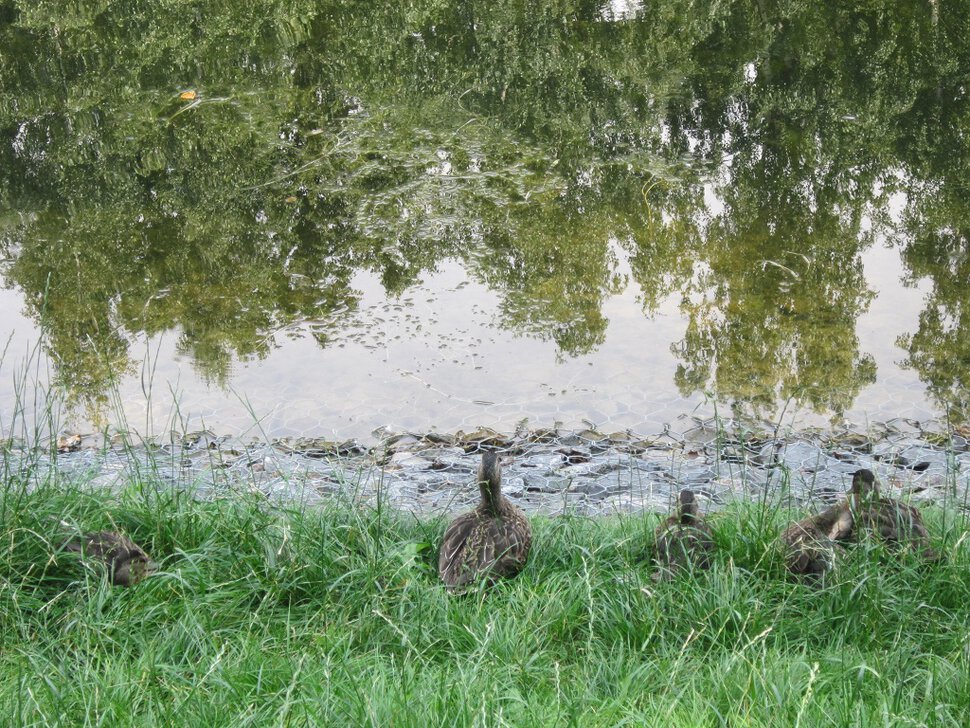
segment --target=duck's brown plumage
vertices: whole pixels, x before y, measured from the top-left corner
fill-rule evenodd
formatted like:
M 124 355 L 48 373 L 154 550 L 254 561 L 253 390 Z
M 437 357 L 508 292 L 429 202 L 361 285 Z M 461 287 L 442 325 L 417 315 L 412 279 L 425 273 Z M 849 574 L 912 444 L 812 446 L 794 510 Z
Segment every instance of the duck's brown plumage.
M 790 572 L 796 575 L 818 577 L 833 567 L 836 553 L 841 549 L 839 542 L 849 537 L 853 524 L 852 516 L 848 501 L 844 500 L 813 516 L 797 521 L 784 530 L 779 537 L 784 553 L 786 566 Z
M 883 541 L 892 549 L 908 547 L 927 560 L 937 560 L 938 553 L 930 547 L 929 533 L 925 526 L 920 511 L 915 507 L 890 498 L 881 496 L 873 472 L 865 468 L 854 472 L 851 493 L 852 509 L 856 528 L 852 535 L 857 539 L 867 534 L 871 534 Z
M 704 569 L 710 568 L 711 558 L 715 547 L 712 530 L 703 518 L 698 515 L 698 505 L 694 493 L 687 488 L 680 492 L 678 506 L 676 513 L 667 518 L 656 530 L 656 538 L 654 559 L 659 569 L 651 576 L 655 580 L 670 578 L 677 570 L 691 566 Z
M 115 585 L 127 587 L 142 580 L 155 569 L 155 565 L 145 551 L 126 536 L 114 532 L 104 531 L 95 533 L 88 533 L 65 544 L 65 550 L 81 554 L 88 559 L 102 563 L 107 569 L 110 581 Z
M 679 569 L 688 568 L 708 569 L 711 565 L 711 557 L 714 552 L 714 534 L 707 522 L 698 514 L 697 500 L 693 491 L 685 489 L 680 492 L 677 504 L 677 511 L 657 527 L 653 558 L 658 568 L 651 578 L 655 581 L 671 578 Z
M 501 473 L 497 453 L 484 452 L 478 474 L 478 480 L 482 501 L 475 510 L 457 517 L 446 530 L 439 553 L 439 575 L 450 591 L 460 591 L 483 579 L 492 584 L 499 578 L 514 577 L 525 566 L 532 542 L 531 526 L 525 514 L 501 495 Z

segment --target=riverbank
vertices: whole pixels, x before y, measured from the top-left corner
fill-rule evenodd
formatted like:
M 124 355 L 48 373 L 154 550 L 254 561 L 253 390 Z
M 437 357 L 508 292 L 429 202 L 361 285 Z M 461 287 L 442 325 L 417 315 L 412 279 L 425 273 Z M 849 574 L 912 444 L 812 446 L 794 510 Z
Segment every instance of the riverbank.
M 486 595 L 451 598 L 435 578 L 435 552 L 446 518 L 417 519 L 380 501 L 361 504 L 333 496 L 304 509 L 292 501 L 273 501 L 254 489 L 236 489 L 212 500 L 147 474 L 113 490 L 64 473 L 34 484 L 8 476 L 0 509 L 0 611 L 0 711 L 20 726 L 81 725 L 289 726 L 340 725 L 611 725 L 732 726 L 912 724 L 958 726 L 970 719 L 970 659 L 965 628 L 970 619 L 970 542 L 965 514 L 931 505 L 924 510 L 942 562 L 928 566 L 911 559 L 887 560 L 879 549 L 852 548 L 825 589 L 813 589 L 787 580 L 774 545 L 779 528 L 802 511 L 736 500 L 712 515 L 719 550 L 712 571 L 655 585 L 645 560 L 659 516 L 650 513 L 602 518 L 536 516 L 533 556 L 521 576 Z M 114 588 L 60 550 L 67 531 L 119 528 L 149 549 L 161 571 L 129 590 Z
M 734 501 L 752 501 L 772 505 L 817 507 L 842 497 L 854 469 L 872 468 L 887 494 L 916 502 L 936 502 L 965 510 L 970 480 L 970 430 L 899 419 L 859 429 L 809 429 L 781 431 L 767 422 L 682 417 L 653 434 L 524 428 L 512 434 L 483 429 L 458 433 L 378 431 L 371 442 L 338 441 L 315 437 L 244 440 L 204 431 L 146 440 L 128 434 L 63 436 L 47 450 L 13 444 L 3 456 L 7 470 L 83 478 L 93 486 L 116 490 L 147 474 L 160 483 L 212 496 L 246 489 L 289 503 L 324 502 L 338 495 L 369 503 L 377 502 L 426 518 L 464 510 L 475 502 L 474 474 L 481 448 L 501 449 L 506 494 L 529 513 L 549 515 L 602 515 L 666 510 L 682 486 L 696 490 L 705 510 L 717 510 Z

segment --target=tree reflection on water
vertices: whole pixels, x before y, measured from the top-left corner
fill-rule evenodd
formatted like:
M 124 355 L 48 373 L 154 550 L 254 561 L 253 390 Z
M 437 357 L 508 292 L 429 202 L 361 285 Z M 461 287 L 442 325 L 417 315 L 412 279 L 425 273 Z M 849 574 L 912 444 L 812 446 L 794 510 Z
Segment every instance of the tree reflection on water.
M 671 375 L 683 394 L 706 389 L 741 409 L 769 410 L 780 397 L 839 415 L 877 374 L 873 357 L 860 349 L 855 325 L 875 294 L 863 276 L 861 256 L 878 231 L 901 246 L 909 280 L 930 279 L 932 289 L 916 331 L 899 339 L 912 365 L 942 408 L 965 409 L 970 365 L 968 319 L 968 115 L 966 97 L 970 19 L 958 4 L 894 3 L 648 3 L 634 16 L 607 23 L 597 3 L 421 2 L 400 8 L 341 2 L 223 3 L 201 15 L 185 0 L 101 4 L 21 3 L 0 1 L 0 195 L 6 284 L 22 291 L 29 314 L 41 324 L 60 380 L 80 402 L 102 403 L 112 377 L 133 367 L 132 336 L 178 330 L 178 347 L 209 380 L 226 383 L 233 360 L 266 357 L 282 327 L 310 320 L 321 347 L 336 339 L 361 300 L 351 281 L 360 270 L 377 275 L 389 296 L 405 292 L 446 258 L 457 259 L 500 299 L 501 325 L 554 343 L 563 358 L 590 352 L 606 340 L 605 301 L 634 283 L 647 316 L 671 295 L 678 295 L 687 328 L 672 348 L 681 362 Z M 900 220 L 884 214 L 890 193 L 908 200 Z

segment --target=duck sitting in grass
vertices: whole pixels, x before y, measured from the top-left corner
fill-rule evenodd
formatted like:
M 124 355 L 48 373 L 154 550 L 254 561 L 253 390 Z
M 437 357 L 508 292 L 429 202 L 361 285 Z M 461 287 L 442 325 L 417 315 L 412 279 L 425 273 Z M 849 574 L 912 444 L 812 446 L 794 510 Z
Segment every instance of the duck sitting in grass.
M 531 525 L 523 512 L 501 494 L 501 469 L 496 452 L 484 452 L 478 472 L 478 483 L 482 501 L 475 510 L 459 516 L 450 524 L 445 533 L 439 555 L 439 573 L 442 580 L 451 592 L 461 592 L 484 578 L 491 585 L 500 578 L 513 577 L 519 573 L 527 562 L 532 540 Z
M 871 534 L 886 543 L 889 548 L 893 550 L 909 547 L 927 561 L 936 561 L 939 557 L 938 553 L 930 547 L 929 533 L 925 526 L 920 511 L 914 506 L 889 498 L 881 496 L 872 471 L 867 469 L 861 469 L 854 472 L 851 489 L 852 512 L 856 527 L 851 535 L 857 539 L 866 534 Z
M 827 571 L 834 567 L 835 555 L 841 548 L 839 542 L 849 537 L 852 531 L 853 520 L 849 502 L 845 499 L 815 515 L 793 523 L 781 533 L 779 539 L 782 545 L 786 566 L 793 575 L 819 578 Z
M 658 581 L 672 578 L 675 572 L 683 568 L 692 567 L 706 569 L 710 567 L 711 557 L 715 547 L 711 528 L 698 513 L 698 503 L 692 490 L 686 489 L 680 491 L 677 512 L 666 519 L 656 530 L 656 538 L 654 559 L 659 568 L 652 576 L 653 581 Z
M 145 551 L 125 535 L 109 531 L 88 533 L 67 543 L 64 548 L 68 551 L 80 554 L 84 557 L 100 563 L 107 567 L 109 579 L 113 585 L 127 587 L 140 581 L 152 573 L 157 567 Z

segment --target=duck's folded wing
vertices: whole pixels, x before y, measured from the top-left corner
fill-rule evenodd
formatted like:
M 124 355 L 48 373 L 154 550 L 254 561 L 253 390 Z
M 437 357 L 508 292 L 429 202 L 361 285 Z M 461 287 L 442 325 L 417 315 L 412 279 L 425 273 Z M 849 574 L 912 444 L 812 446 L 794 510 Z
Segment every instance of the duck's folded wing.
M 482 567 L 492 569 L 495 574 L 502 576 L 514 576 L 523 568 L 527 560 L 531 544 L 531 529 L 528 523 L 524 518 L 494 520 L 489 528 L 489 551 L 486 555 L 487 560 Z
M 474 572 L 468 568 L 468 554 L 469 548 L 474 548 L 474 542 L 480 540 L 476 533 L 476 527 L 479 523 L 475 513 L 471 512 L 458 517 L 449 526 L 443 538 L 439 554 L 439 573 L 443 581 L 450 586 L 458 586 L 468 583 L 474 579 Z

